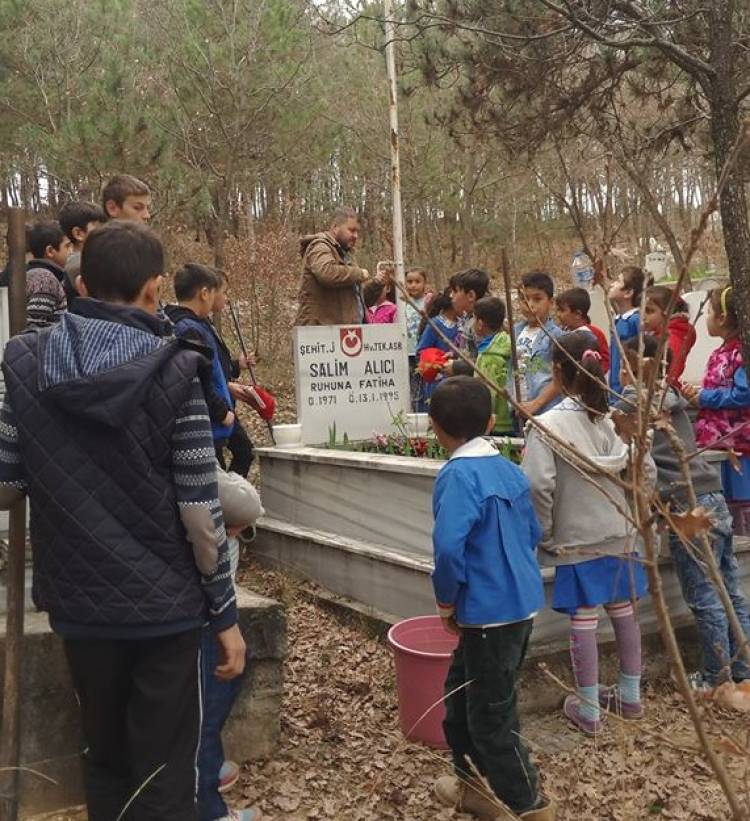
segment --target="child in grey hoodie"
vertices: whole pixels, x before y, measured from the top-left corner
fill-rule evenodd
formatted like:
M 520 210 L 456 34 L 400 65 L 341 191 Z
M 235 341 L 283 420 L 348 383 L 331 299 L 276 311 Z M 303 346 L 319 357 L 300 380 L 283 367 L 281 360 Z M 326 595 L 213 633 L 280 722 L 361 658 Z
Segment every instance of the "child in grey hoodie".
M 578 331 L 560 337 L 553 353 L 553 378 L 565 399 L 538 419 L 551 433 L 572 444 L 576 452 L 595 462 L 602 469 L 587 480 L 580 473 L 589 471 L 584 464 L 578 470 L 556 452 L 554 444 L 536 429 L 530 429 L 522 467 L 530 481 L 534 506 L 544 534 L 539 545 L 540 563 L 556 566 L 552 608 L 571 615 L 570 651 L 578 695 L 567 696 L 563 708 L 565 716 L 584 733 L 592 736 L 601 730 L 600 700 L 609 707 L 609 691 L 599 688 L 597 639 L 598 607 L 603 604 L 614 628 L 620 667 L 617 708 L 624 718 L 641 718 L 643 711 L 640 695 L 641 657 L 641 635 L 631 602 L 646 593 L 645 568 L 637 561 L 636 532 L 621 511 L 629 508 L 624 489 L 605 476 L 623 474 L 629 463 L 629 449 L 618 435 L 608 414 L 606 379 L 593 338 L 588 333 Z
M 750 678 L 750 667 L 740 654 L 719 596 L 700 562 L 693 557 L 701 549 L 688 550 L 674 530 L 669 532 L 670 552 L 685 600 L 694 615 L 702 643 L 704 662 L 703 681 L 711 687 L 731 679 L 737 682 Z M 732 517 L 723 494 L 720 473 L 701 453 L 689 459 L 688 468 L 698 505 L 706 510 L 713 519 L 713 527 L 709 535 L 716 560 L 746 637 L 750 637 L 750 609 L 740 583 L 737 561 L 734 555 Z M 662 499 L 671 501 L 672 511 L 685 511 L 691 508 L 679 457 L 666 433 L 656 428 L 653 439 L 652 454 L 657 469 L 657 488 Z M 697 450 L 695 434 L 686 410 L 689 402 L 673 388 L 668 387 L 663 398 L 657 394 L 656 400 L 670 415 L 671 425 L 689 454 Z M 629 382 L 625 367 L 620 374 L 624 397 L 615 406 L 626 413 L 633 412 L 637 404 L 637 389 Z M 623 347 L 634 374 L 638 373 L 638 339 L 625 341 Z M 653 360 L 657 353 L 658 338 L 645 335 L 643 353 L 646 361 Z M 667 350 L 667 367 L 671 358 L 671 351 Z

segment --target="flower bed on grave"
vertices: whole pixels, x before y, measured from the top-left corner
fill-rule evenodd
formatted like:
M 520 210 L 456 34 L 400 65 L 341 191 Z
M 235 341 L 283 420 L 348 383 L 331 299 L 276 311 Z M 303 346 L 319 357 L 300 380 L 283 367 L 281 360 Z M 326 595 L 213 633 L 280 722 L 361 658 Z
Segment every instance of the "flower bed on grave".
M 372 438 L 365 440 L 350 440 L 346 433 L 338 440 L 335 423 L 330 429 L 328 441 L 323 445 L 326 449 L 391 456 L 412 457 L 445 461 L 449 455 L 430 431 L 422 435 L 412 435 L 401 414 L 393 418 L 394 432 L 373 432 Z M 494 441 L 499 453 L 519 465 L 521 459 L 521 446 L 507 437 L 495 437 Z

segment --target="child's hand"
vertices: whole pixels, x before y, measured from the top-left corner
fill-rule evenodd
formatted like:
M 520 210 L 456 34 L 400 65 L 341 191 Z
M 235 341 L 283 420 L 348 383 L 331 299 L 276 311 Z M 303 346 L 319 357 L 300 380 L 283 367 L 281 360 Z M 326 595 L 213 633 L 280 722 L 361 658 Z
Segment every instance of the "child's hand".
M 256 358 L 254 352 L 249 352 L 247 356 L 241 353 L 238 359 L 238 363 L 241 370 L 246 370 L 252 367 L 255 367 L 257 363 Z
M 215 670 L 215 676 L 221 680 L 229 681 L 241 675 L 245 669 L 246 651 L 246 646 L 238 625 L 234 626 L 215 635 L 219 644 L 219 663 Z
M 455 615 L 452 615 L 448 617 L 441 617 L 441 619 L 443 626 L 447 631 L 456 635 L 461 635 L 461 631 L 456 621 Z
M 701 389 L 699 386 L 694 385 L 684 384 L 682 387 L 682 395 L 692 404 L 697 406 Z
M 233 425 L 235 420 L 235 415 L 232 411 L 228 411 L 222 422 L 222 425 L 227 427 Z
M 246 400 L 246 386 L 239 382 L 232 381 L 228 383 L 228 388 L 232 397 L 236 400 L 239 399 Z
M 454 360 L 450 359 L 445 362 L 441 369 L 441 373 L 445 376 L 449 377 L 454 375 L 453 374 Z

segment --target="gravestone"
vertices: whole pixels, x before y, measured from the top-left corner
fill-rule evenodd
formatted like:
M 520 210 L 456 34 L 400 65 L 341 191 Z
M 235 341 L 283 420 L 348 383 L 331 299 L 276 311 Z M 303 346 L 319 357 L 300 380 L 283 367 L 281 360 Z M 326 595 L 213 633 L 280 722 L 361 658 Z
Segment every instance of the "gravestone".
M 297 420 L 302 426 L 303 444 L 321 444 L 327 442 L 334 429 L 338 441 L 346 434 L 350 440 L 370 438 L 374 432 L 388 432 L 392 430 L 394 417 L 409 410 L 409 381 L 408 362 L 403 332 L 399 325 L 313 326 L 295 328 L 294 356 L 296 384 Z

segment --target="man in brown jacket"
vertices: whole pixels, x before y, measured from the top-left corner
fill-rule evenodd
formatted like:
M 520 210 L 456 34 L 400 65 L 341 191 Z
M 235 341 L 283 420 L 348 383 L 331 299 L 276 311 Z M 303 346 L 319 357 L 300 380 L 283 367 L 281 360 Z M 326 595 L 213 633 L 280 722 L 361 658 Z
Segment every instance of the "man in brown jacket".
M 334 325 L 361 324 L 366 322 L 366 312 L 362 295 L 362 284 L 369 279 L 368 271 L 353 264 L 351 254 L 356 244 L 360 227 L 357 214 L 352 208 L 339 208 L 335 211 L 331 228 L 327 231 L 301 238 L 300 247 L 304 265 L 299 295 L 299 309 L 295 325 Z

